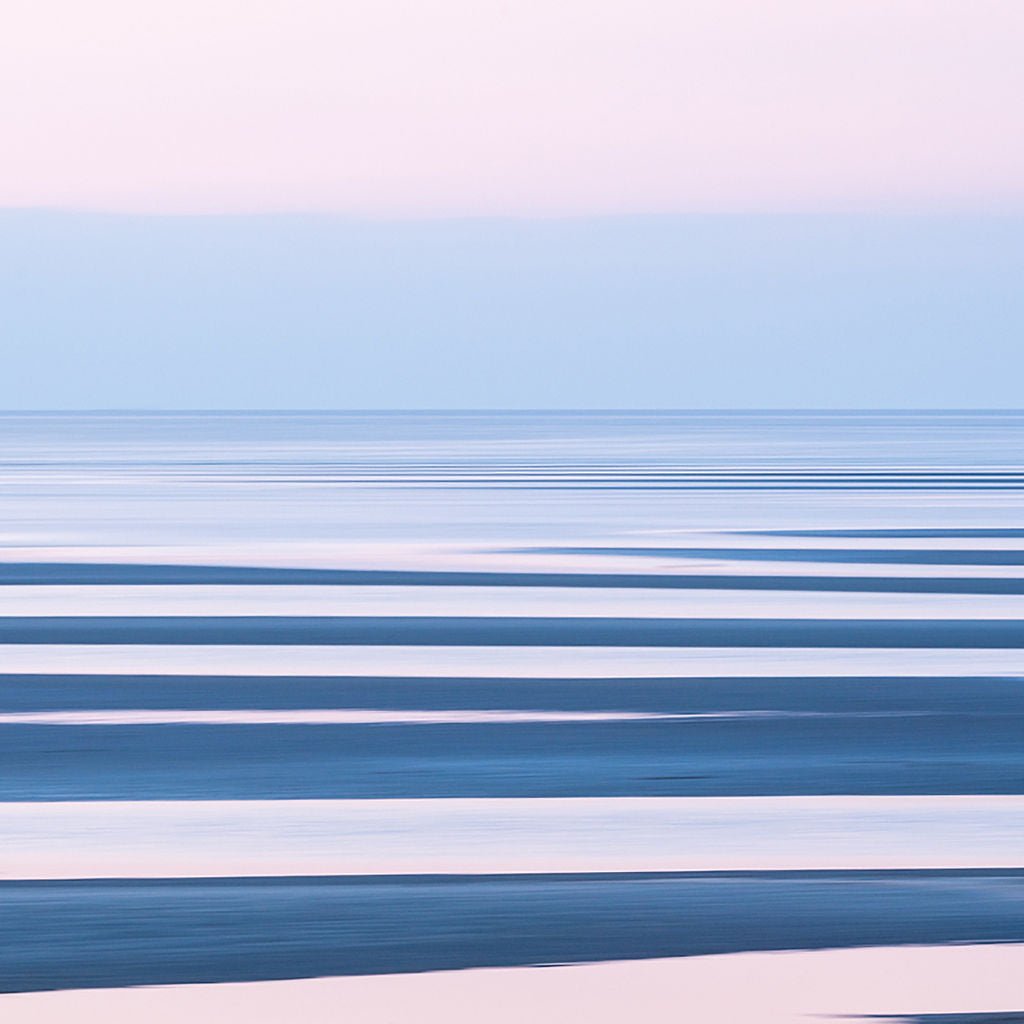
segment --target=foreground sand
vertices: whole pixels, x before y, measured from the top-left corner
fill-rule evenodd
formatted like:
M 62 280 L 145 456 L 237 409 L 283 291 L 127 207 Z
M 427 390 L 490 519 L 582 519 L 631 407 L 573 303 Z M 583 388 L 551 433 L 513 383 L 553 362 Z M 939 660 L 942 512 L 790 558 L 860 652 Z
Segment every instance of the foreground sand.
M 433 973 L 249 983 L 52 992 L 0 996 L 0 1016 L 6 1024 L 56 1024 L 71 1020 L 84 1024 L 175 1024 L 186 1019 L 192 1024 L 260 1024 L 357 1022 L 361 1024 L 477 1024 L 562 1023 L 568 1019 L 586 1020 L 590 1024 L 614 1024 L 631 1019 L 650 1024 L 806 1024 L 838 1017 L 853 1021 L 878 1015 L 901 1021 L 932 1013 L 982 1014 L 1024 1010 L 1024 945 L 975 945 L 763 953 L 536 968 L 490 969 Z

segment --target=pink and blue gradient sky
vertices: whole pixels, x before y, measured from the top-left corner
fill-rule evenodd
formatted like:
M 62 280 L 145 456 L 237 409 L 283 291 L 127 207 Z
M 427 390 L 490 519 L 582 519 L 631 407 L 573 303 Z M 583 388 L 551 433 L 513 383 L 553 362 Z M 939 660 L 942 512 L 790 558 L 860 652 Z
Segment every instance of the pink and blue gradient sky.
M 1024 141 L 1020 110 L 1024 89 L 1024 3 L 1015 0 L 183 0 L 6 0 L 0 34 L 0 207 L 47 207 L 158 213 L 315 211 L 382 217 L 586 215 L 697 212 L 1021 210 L 1024 206 Z
M 1024 364 L 1024 129 L 1024 0 L 5 0 L 0 34 L 0 408 L 1017 407 Z

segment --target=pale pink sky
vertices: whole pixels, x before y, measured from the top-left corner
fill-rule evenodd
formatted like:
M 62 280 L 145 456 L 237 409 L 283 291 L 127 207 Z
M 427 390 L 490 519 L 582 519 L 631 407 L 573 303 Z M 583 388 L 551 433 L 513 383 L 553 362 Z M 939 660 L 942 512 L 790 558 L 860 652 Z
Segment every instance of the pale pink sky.
M 146 211 L 326 210 L 367 215 L 534 214 L 806 209 L 1000 209 L 1024 207 L 1024 1 L 1012 0 L 135 0 L 6 0 L 0 25 L 0 207 L 36 205 Z

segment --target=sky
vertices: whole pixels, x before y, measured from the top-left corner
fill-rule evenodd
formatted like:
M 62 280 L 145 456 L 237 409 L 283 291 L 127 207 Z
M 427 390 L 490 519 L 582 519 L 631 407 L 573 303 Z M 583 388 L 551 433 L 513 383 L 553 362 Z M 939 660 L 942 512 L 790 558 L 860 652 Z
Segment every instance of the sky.
M 1024 249 L 1024 4 L 1014 0 L 148 0 L 6 0 L 0 37 L 0 344 L 5 361 L 0 407 L 697 407 L 1018 406 L 1011 382 L 1024 371 L 1024 299 L 1018 295 Z

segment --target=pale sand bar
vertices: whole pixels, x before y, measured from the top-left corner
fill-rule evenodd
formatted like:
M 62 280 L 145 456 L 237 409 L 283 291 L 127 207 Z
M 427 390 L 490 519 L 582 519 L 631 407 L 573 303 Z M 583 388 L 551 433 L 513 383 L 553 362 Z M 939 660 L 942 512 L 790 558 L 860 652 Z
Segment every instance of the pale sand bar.
M 911 620 L 916 619 L 1024 619 L 1024 595 L 925 594 L 718 590 L 622 589 L 574 586 L 446 586 L 142 584 L 136 585 L 0 585 L 0 616 L 221 616 L 398 616 L 513 617 L 748 618 Z
M 0 803 L 0 879 L 19 879 L 515 873 L 947 868 L 1014 868 L 1024 866 L 1024 796 L 802 796 L 798 797 L 702 797 L 188 801 Z
M 248 1024 L 333 1024 L 341 1020 L 363 1024 L 493 1024 L 561 1024 L 573 1020 L 610 1024 L 631 1020 L 654 1024 L 824 1024 L 831 1019 L 862 1021 L 878 1015 L 898 1022 L 929 1013 L 993 1013 L 1024 1010 L 1024 945 L 969 945 L 936 947 L 890 947 L 804 952 L 757 953 L 539 968 L 514 968 L 246 983 L 63 991 L 0 996 L 0 1015 L 6 1024 L 135 1024 L 140 1021 L 157 1024 L 244 1022 Z
M 2 673 L 51 674 L 325 676 L 492 678 L 613 678 L 864 677 L 993 676 L 1024 677 L 1024 650 L 861 648 L 857 649 L 696 647 L 690 648 L 610 647 L 394 646 L 323 646 L 17 644 L 0 646 Z

